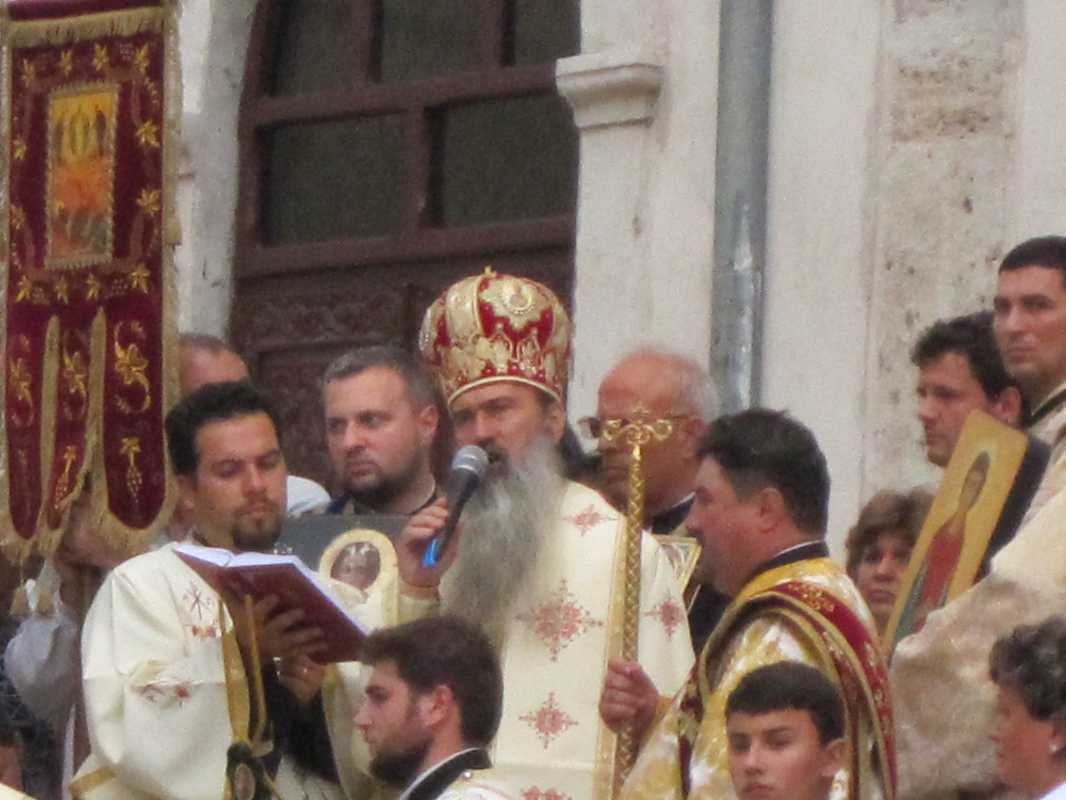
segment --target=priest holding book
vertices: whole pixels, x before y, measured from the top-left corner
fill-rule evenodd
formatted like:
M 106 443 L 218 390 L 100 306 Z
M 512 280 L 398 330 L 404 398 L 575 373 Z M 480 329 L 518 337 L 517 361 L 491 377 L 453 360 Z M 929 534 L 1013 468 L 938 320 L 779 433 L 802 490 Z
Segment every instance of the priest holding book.
M 221 591 L 179 557 L 173 544 L 117 566 L 102 586 L 88 614 L 83 633 L 83 675 L 91 753 L 71 786 L 76 798 L 218 798 L 231 796 L 252 781 L 282 797 L 303 797 L 313 783 L 315 796 L 342 797 L 337 779 L 349 780 L 348 747 L 352 734 L 351 681 L 339 670 L 330 669 L 321 693 L 302 698 L 281 682 L 276 665 L 312 659 L 326 647 L 321 631 L 297 608 L 280 609 L 277 596 L 253 599 Z M 277 417 L 266 399 L 248 383 L 225 383 L 207 386 L 183 399 L 167 417 L 168 448 L 183 502 L 193 513 L 196 543 L 239 553 L 272 551 L 284 516 L 286 468 L 280 445 Z M 368 627 L 395 622 L 402 601 L 334 587 L 339 600 Z M 397 548 L 402 576 L 424 581 L 417 562 L 403 558 L 403 544 Z

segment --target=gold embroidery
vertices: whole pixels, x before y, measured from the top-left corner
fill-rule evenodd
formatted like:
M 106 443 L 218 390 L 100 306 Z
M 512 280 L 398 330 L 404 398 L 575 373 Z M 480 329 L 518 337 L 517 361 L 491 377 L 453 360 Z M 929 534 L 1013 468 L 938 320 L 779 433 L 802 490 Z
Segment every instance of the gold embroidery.
M 24 87 L 29 88 L 34 82 L 36 78 L 36 68 L 32 61 L 28 59 L 23 59 L 21 66 L 21 80 Z
M 153 120 L 146 120 L 137 129 L 135 136 L 139 144 L 144 148 L 159 148 L 160 144 L 158 136 L 158 127 Z
M 151 404 L 150 384 L 146 374 L 149 363 L 135 342 L 131 342 L 125 348 L 122 344 L 122 334 L 128 324 L 124 322 L 116 326 L 114 344 L 115 368 L 125 387 L 137 386 L 143 389 L 144 397 L 141 407 L 135 410 L 132 405 L 120 396 L 116 398 L 116 403 L 121 410 L 127 414 L 144 412 Z M 134 321 L 128 325 L 131 330 L 143 338 L 143 329 Z
M 147 294 L 149 290 L 148 281 L 150 277 L 150 273 L 144 263 L 138 263 L 135 268 L 127 277 L 127 284 L 131 290 L 137 290 L 143 293 Z
M 110 65 L 110 60 L 107 46 L 97 43 L 94 47 L 93 68 L 98 72 L 104 72 Z
M 57 505 L 68 493 L 71 481 L 71 474 L 74 464 L 77 459 L 77 448 L 72 445 L 67 445 L 64 450 L 63 457 L 64 467 L 63 472 L 57 482 L 54 494 L 54 501 Z
M 102 284 L 94 273 L 90 273 L 86 278 L 86 287 L 85 285 L 86 300 L 93 301 L 99 299 Z
M 798 590 L 798 594 L 801 600 L 816 611 L 824 613 L 830 613 L 835 609 L 835 605 L 831 598 L 822 590 L 806 583 L 800 583 Z
M 141 191 L 136 202 L 138 206 L 146 213 L 153 216 L 159 213 L 160 209 L 160 191 L 157 189 L 150 189 L 146 188 Z
M 132 62 L 136 70 L 143 76 L 147 75 L 149 64 L 150 45 L 146 43 L 141 47 L 136 50 Z
M 71 421 L 84 417 L 87 404 L 87 391 L 88 369 L 84 356 L 81 351 L 64 348 L 62 356 L 62 376 L 65 393 L 80 401 L 80 413 L 68 404 L 64 404 L 64 413 L 67 419 Z
M 58 64 L 59 68 L 63 75 L 69 77 L 73 69 L 73 50 L 69 49 L 63 51 L 60 55 Z
M 122 437 L 120 453 L 127 459 L 128 463 L 126 474 L 126 486 L 135 505 L 137 504 L 139 497 L 139 490 L 143 483 L 142 473 L 137 464 L 137 458 L 141 451 L 141 445 L 139 437 Z
M 25 414 L 11 413 L 11 420 L 19 427 L 26 427 L 32 424 L 35 418 L 35 406 L 31 388 L 32 378 L 25 360 L 20 358 L 9 361 L 9 381 L 17 401 L 26 405 L 28 409 Z
M 69 305 L 69 287 L 65 277 L 61 277 L 53 283 L 53 291 L 56 299 L 65 305 Z
M 33 282 L 25 275 L 20 276 L 20 277 L 16 292 L 15 302 L 21 302 L 30 298 L 33 292 Z
M 27 146 L 25 140 L 21 137 L 15 137 L 13 144 L 13 156 L 16 161 L 22 161 L 25 159 L 27 152 Z

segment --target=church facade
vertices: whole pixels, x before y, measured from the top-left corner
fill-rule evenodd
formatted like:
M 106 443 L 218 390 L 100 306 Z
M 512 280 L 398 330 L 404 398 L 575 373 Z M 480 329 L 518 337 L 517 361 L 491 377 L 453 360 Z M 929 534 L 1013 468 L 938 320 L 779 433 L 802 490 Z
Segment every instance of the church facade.
M 293 424 L 314 437 L 315 374 L 326 355 L 385 331 L 393 338 L 409 337 L 436 286 L 484 264 L 530 273 L 569 293 L 577 332 L 569 401 L 572 418 L 593 412 L 597 384 L 613 358 L 643 342 L 680 348 L 714 369 L 726 409 L 752 402 L 788 410 L 812 427 L 826 451 L 834 481 L 830 541 L 839 546 L 862 501 L 879 489 L 910 486 L 933 478 L 919 444 L 909 347 L 934 319 L 990 306 L 998 258 L 1025 236 L 1064 231 L 1066 150 L 1058 133 L 1066 116 L 1059 89 L 1066 59 L 1056 33 L 1066 27 L 1066 8 L 1056 0 L 827 0 L 815 3 L 762 0 L 613 0 L 448 2 L 449 17 L 430 29 L 411 3 L 322 0 L 289 3 L 289 15 L 269 12 L 274 0 L 185 0 L 181 26 L 184 91 L 183 152 L 178 202 L 184 237 L 177 253 L 181 326 L 234 338 L 265 383 L 290 398 Z M 392 198 L 387 159 L 350 159 L 359 170 L 346 178 L 332 166 L 299 160 L 299 144 L 277 132 L 398 110 L 409 115 L 399 128 L 384 127 L 373 142 L 394 141 L 409 191 Z M 381 201 L 354 221 L 329 223 L 345 187 Z M 312 58 L 335 16 L 350 26 L 316 68 Z M 350 68 L 352 57 L 374 65 L 369 74 L 342 87 L 320 83 Z M 463 185 L 463 160 L 481 157 L 483 185 Z M 340 194 L 325 203 L 308 180 L 317 169 Z M 310 445 L 293 459 L 305 474 L 314 464 Z M 494 176 L 520 189 L 514 197 L 490 188 Z M 325 126 L 309 153 L 330 151 Z M 477 66 L 463 65 L 464 45 Z

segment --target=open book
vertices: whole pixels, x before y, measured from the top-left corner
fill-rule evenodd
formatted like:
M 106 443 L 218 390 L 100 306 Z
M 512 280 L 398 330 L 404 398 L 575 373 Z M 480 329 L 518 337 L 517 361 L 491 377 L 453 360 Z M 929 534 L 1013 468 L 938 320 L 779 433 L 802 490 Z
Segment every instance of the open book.
M 237 554 L 225 549 L 181 544 L 174 549 L 177 555 L 214 587 L 226 587 L 241 595 L 250 595 L 257 600 L 273 595 L 278 597 L 277 611 L 303 609 L 307 623 L 321 629 L 328 648 L 314 655 L 314 659 L 322 663 L 357 660 L 362 641 L 370 632 L 369 628 L 354 617 L 336 601 L 323 580 L 313 572 L 296 556 L 249 552 Z

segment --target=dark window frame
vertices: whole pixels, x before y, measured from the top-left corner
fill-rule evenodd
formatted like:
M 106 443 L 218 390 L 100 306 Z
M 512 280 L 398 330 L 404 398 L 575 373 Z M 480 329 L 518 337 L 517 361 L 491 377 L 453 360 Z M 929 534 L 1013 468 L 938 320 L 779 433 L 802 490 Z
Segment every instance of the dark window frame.
M 241 279 L 383 263 L 445 259 L 498 251 L 516 252 L 572 246 L 576 230 L 575 213 L 454 228 L 435 227 L 427 206 L 433 145 L 430 133 L 432 110 L 449 104 L 555 93 L 554 62 L 528 66 L 500 66 L 508 57 L 505 37 L 510 4 L 507 0 L 476 0 L 483 22 L 480 28 L 481 69 L 396 84 L 373 83 L 372 51 L 380 6 L 374 1 L 358 4 L 352 41 L 364 74 L 354 77 L 349 87 L 284 96 L 270 95 L 269 78 L 283 0 L 264 0 L 258 6 L 252 27 L 238 121 L 239 187 L 236 233 L 236 276 Z M 399 232 L 387 236 L 266 245 L 262 227 L 265 163 L 262 136 L 277 126 L 387 113 L 402 113 L 405 118 L 409 182 L 403 226 Z

